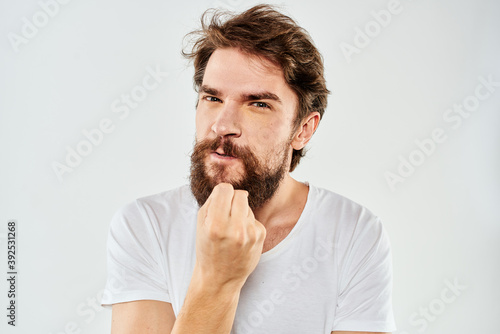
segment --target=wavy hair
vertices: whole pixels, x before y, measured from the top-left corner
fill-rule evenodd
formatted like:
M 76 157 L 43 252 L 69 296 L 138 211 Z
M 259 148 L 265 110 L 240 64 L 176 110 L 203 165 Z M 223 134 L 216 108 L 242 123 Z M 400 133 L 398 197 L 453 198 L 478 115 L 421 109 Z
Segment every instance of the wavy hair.
M 293 127 L 295 132 L 303 119 L 316 110 L 322 118 L 327 105 L 327 97 L 330 92 L 326 87 L 323 59 L 308 33 L 291 18 L 279 12 L 269 5 L 257 5 L 239 14 L 231 13 L 214 9 L 207 10 L 201 17 L 201 29 L 189 33 L 186 37 L 192 37 L 189 51 L 183 50 L 182 55 L 193 62 L 195 70 L 194 79 L 194 85 L 196 92 L 200 88 L 208 61 L 213 52 L 219 48 L 236 47 L 249 54 L 264 57 L 281 68 L 284 74 L 285 81 L 298 97 L 298 108 Z M 291 163 L 289 171 L 293 171 L 305 153 L 304 149 L 293 150 Z

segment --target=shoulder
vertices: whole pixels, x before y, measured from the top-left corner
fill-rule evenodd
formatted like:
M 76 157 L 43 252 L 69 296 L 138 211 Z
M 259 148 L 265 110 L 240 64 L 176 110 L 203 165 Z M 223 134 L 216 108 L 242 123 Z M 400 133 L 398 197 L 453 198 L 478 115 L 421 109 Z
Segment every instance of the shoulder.
M 166 216 L 177 213 L 183 213 L 197 211 L 197 204 L 188 185 L 184 185 L 173 189 L 146 196 L 140 197 L 121 206 L 115 213 L 112 220 L 112 225 L 128 225 L 131 227 L 138 224 L 143 225 L 144 221 L 159 223 L 159 219 Z
M 337 193 L 323 188 L 310 185 L 313 210 L 313 215 L 317 220 L 324 221 L 334 229 L 338 242 L 343 243 L 348 240 L 357 239 L 380 239 L 385 232 L 380 218 L 367 208 L 361 204 Z
M 326 214 L 346 220 L 350 221 L 359 219 L 364 220 L 371 218 L 379 219 L 374 213 L 364 206 L 353 200 L 337 193 L 320 187 L 310 185 L 311 197 L 315 211 Z
M 140 204 L 151 204 L 153 205 L 158 204 L 162 205 L 169 204 L 173 202 L 179 203 L 186 202 L 194 201 L 194 198 L 191 192 L 189 185 L 186 184 L 181 186 L 168 190 L 154 194 L 137 198 L 136 201 Z
M 362 205 L 344 196 L 330 190 L 320 187 L 309 184 L 310 191 L 313 192 L 315 204 L 320 208 L 327 209 L 338 209 L 352 211 L 360 211 L 363 207 Z
M 172 207 L 179 208 L 179 206 L 192 206 L 197 204 L 188 185 L 184 185 L 179 187 L 169 190 L 154 194 L 141 197 L 127 203 L 118 209 L 117 213 L 136 213 L 141 210 L 149 208 L 153 209 L 172 208 Z

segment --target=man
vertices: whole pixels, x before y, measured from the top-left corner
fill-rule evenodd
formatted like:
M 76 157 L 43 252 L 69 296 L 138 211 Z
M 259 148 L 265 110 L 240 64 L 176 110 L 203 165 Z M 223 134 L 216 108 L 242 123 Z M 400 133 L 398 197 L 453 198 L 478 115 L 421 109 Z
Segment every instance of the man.
M 191 51 L 183 54 L 194 60 L 195 72 L 194 82 L 199 94 L 196 113 L 196 143 L 192 155 L 190 185 L 137 200 L 118 211 L 111 224 L 108 245 L 108 263 L 109 277 L 102 304 L 113 305 L 112 333 L 344 333 L 391 332 L 394 328 L 391 301 L 391 263 L 389 241 L 378 218 L 361 206 L 335 193 L 294 180 L 289 174 L 297 165 L 325 110 L 328 91 L 325 84 L 322 59 L 306 32 L 288 17 L 265 5 L 259 5 L 228 19 L 216 12 L 209 21 L 204 16 Z

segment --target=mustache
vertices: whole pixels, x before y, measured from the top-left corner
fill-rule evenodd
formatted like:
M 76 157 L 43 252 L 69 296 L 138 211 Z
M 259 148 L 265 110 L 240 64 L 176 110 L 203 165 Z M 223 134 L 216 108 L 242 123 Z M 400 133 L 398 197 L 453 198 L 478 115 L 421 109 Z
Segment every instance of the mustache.
M 214 187 L 220 182 L 227 182 L 232 184 L 235 189 L 241 189 L 246 190 L 250 193 L 248 199 L 250 208 L 253 210 L 260 207 L 270 199 L 276 191 L 288 168 L 288 165 L 285 158 L 286 147 L 283 147 L 281 153 L 277 153 L 281 160 L 281 165 L 276 168 L 272 168 L 261 162 L 248 146 L 242 146 L 235 144 L 231 138 L 218 137 L 214 139 L 205 139 L 195 142 L 194 148 L 191 157 L 190 180 L 190 185 L 192 193 L 200 207 L 204 204 L 209 197 Z M 223 164 L 211 164 L 210 167 L 204 164 L 208 155 L 222 148 L 224 154 L 240 159 L 243 165 L 242 178 L 238 180 L 232 180 L 228 177 L 224 177 L 227 167 Z M 209 176 L 209 168 L 214 176 Z
M 246 160 L 250 159 L 253 160 L 255 159 L 254 155 L 248 147 L 244 147 L 236 145 L 231 139 L 220 137 L 218 137 L 211 140 L 207 139 L 204 140 L 199 143 L 199 149 L 205 152 L 208 151 L 215 151 L 220 148 L 222 148 L 224 155 L 239 158 Z

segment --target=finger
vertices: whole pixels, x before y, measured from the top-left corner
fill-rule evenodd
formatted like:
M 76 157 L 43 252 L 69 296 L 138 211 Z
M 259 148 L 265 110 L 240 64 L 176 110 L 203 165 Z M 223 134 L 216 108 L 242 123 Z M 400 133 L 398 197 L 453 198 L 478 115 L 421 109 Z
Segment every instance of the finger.
M 209 197 L 205 202 L 202 207 L 198 210 L 198 223 L 202 223 L 205 222 L 208 210 L 209 205 L 210 207 L 211 198 Z
M 253 211 L 250 207 L 250 205 L 247 213 L 247 219 L 251 221 L 255 220 L 255 217 Z
M 235 189 L 234 194 L 232 201 L 230 216 L 236 218 L 240 218 L 242 222 L 243 221 L 248 217 L 248 212 L 250 209 L 248 203 L 248 192 L 244 190 L 236 190 Z
M 234 194 L 234 190 L 232 185 L 227 183 L 221 183 L 215 186 L 209 198 L 210 200 L 210 204 L 207 208 L 207 215 L 210 215 L 212 217 L 229 217 L 231 209 L 231 205 Z
M 259 221 L 255 219 L 254 220 L 255 228 L 256 228 L 258 235 L 258 241 L 259 243 L 263 243 L 266 237 L 267 233 L 267 231 L 264 225 Z

